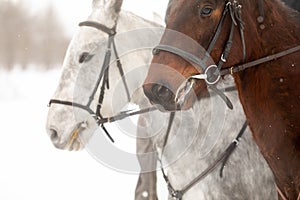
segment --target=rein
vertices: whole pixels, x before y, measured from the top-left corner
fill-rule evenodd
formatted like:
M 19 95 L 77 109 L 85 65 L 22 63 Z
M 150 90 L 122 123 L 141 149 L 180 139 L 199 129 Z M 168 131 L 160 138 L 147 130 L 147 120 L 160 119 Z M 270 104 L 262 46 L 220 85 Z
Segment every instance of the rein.
M 300 51 L 300 45 L 297 46 L 280 52 L 272 55 L 261 58 L 247 63 L 235 66 L 229 67 L 231 68 L 224 69 L 220 71 L 220 74 L 223 75 L 233 74 L 247 69 L 269 61 L 275 60 L 284 56 Z
M 175 112 L 171 112 L 170 116 L 166 135 L 162 148 L 161 158 L 160 159 L 158 155 L 158 160 L 160 164 L 160 168 L 168 188 L 169 194 L 174 200 L 182 200 L 183 195 L 198 183 L 202 180 L 209 174 L 215 170 L 219 165 L 221 165 L 220 172 L 220 177 L 223 177 L 223 171 L 226 164 L 228 160 L 236 148 L 239 144 L 240 140 L 244 133 L 247 126 L 247 121 L 245 121 L 241 129 L 236 137 L 223 153 L 218 156 L 216 160 L 201 173 L 196 177 L 188 184 L 180 190 L 175 190 L 173 186 L 172 186 L 166 173 L 163 167 L 163 160 L 162 162 L 164 150 L 168 140 L 175 114 Z
M 106 129 L 103 122 L 109 119 L 102 117 L 101 110 L 102 106 L 106 89 L 109 89 L 109 70 L 111 58 L 111 53 L 112 48 L 116 57 L 117 62 L 117 66 L 123 82 L 125 88 L 128 101 L 130 101 L 130 96 L 128 86 L 125 78 L 123 69 L 116 47 L 115 43 L 114 38 L 116 34 L 116 26 L 109 28 L 104 25 L 97 22 L 91 21 L 84 21 L 79 24 L 79 26 L 86 26 L 95 28 L 107 34 L 108 36 L 108 41 L 107 48 L 104 59 L 99 77 L 86 105 L 81 104 L 74 102 L 55 99 L 50 99 L 48 106 L 49 108 L 53 104 L 58 104 L 77 107 L 86 111 L 94 118 L 96 122 L 104 131 L 110 140 L 114 142 L 113 138 L 110 135 Z M 93 100 L 100 85 L 102 80 L 102 84 L 100 88 L 100 93 L 97 104 L 96 111 L 93 111 L 90 107 Z M 133 113 L 123 113 L 121 117 L 125 116 L 129 116 Z M 148 112 L 149 109 L 138 111 L 142 113 L 144 112 Z

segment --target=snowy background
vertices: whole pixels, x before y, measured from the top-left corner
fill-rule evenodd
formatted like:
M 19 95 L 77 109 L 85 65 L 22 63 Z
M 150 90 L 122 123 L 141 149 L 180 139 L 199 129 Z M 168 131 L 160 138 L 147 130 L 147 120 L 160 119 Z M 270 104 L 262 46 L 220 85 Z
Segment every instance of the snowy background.
M 12 71 L 7 71 L 0 69 L 0 122 L 1 126 L 0 165 L 0 200 L 70 200 L 85 199 L 89 200 L 110 199 L 114 200 L 119 199 L 133 199 L 137 179 L 137 175 L 127 174 L 117 172 L 102 165 L 95 160 L 85 151 L 76 152 L 62 151 L 55 148 L 48 137 L 45 130 L 45 125 L 48 108 L 47 104 L 55 89 L 61 72 L 59 68 L 48 70 L 36 70 L 34 66 L 24 71 L 20 69 L 16 66 Z M 83 0 L 22 0 L 30 10 L 34 13 L 47 6 L 52 5 L 58 11 L 59 17 L 66 28 L 67 34 L 70 36 L 77 31 L 77 24 L 86 19 L 90 12 L 91 6 L 91 1 Z M 163 16 L 166 8 L 167 0 L 124 0 L 123 9 L 129 10 L 150 20 L 153 20 L 153 11 Z M 164 186 L 159 186 L 159 195 L 160 199 L 166 199 L 166 192 Z

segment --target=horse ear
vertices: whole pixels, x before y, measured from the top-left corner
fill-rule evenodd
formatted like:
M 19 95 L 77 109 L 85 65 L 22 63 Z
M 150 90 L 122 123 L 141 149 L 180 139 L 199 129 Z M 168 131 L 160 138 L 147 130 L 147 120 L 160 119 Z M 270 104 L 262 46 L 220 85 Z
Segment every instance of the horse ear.
M 122 6 L 123 0 L 104 0 L 106 9 L 117 14 L 120 12 Z
M 105 0 L 93 0 L 93 4 L 92 2 L 93 8 L 97 8 L 101 6 L 104 6 L 105 4 Z

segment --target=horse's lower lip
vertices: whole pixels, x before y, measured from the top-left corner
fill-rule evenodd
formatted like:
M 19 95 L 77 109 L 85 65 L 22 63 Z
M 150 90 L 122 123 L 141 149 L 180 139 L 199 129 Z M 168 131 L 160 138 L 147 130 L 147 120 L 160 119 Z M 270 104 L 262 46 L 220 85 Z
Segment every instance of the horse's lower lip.
M 81 141 L 80 141 L 79 137 L 81 133 L 85 128 L 86 127 L 82 125 L 85 123 L 81 123 L 76 126 L 76 127 L 72 132 L 68 141 L 65 147 L 67 149 L 71 151 L 76 150 L 74 151 L 80 150 L 80 149 L 82 145 Z
M 79 139 L 77 139 L 73 141 L 72 145 L 69 145 L 68 148 L 69 151 L 76 151 L 80 150 L 82 145 Z

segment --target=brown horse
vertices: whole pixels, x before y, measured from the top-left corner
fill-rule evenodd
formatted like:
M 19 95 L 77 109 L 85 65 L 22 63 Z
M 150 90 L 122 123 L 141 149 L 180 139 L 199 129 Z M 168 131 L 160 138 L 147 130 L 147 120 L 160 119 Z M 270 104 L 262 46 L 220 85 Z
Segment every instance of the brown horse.
M 300 13 L 286 6 L 279 0 L 188 0 L 171 0 L 168 8 L 166 17 L 167 29 L 171 29 L 188 36 L 208 51 L 212 59 L 219 64 L 210 66 L 216 69 L 209 74 L 204 74 L 209 77 L 226 75 L 231 73 L 234 77 L 241 101 L 255 140 L 274 174 L 281 199 L 299 200 L 300 182 L 300 86 L 298 82 L 300 77 Z M 144 85 L 144 92 L 152 103 L 163 105 L 165 110 L 182 109 L 189 109 L 195 101 L 208 91 L 206 85 L 212 88 L 217 87 L 204 80 L 194 79 L 199 73 L 203 75 L 205 68 L 196 65 L 205 59 L 191 47 L 187 54 L 177 49 L 188 49 L 187 43 L 182 40 L 165 33 L 161 40 L 161 44 L 157 48 Z M 195 96 L 188 91 L 185 92 L 184 101 L 179 103 L 177 98 L 178 92 L 184 83 L 183 76 L 193 89 Z

